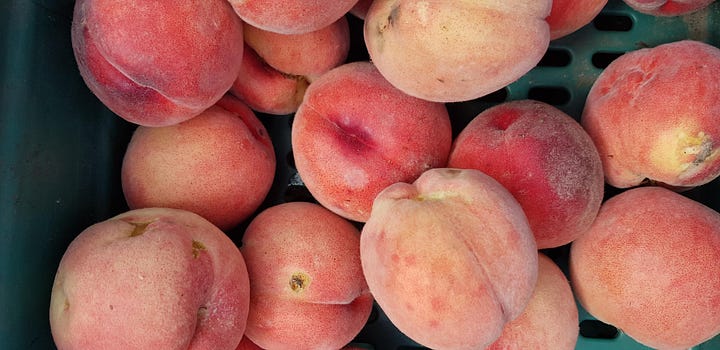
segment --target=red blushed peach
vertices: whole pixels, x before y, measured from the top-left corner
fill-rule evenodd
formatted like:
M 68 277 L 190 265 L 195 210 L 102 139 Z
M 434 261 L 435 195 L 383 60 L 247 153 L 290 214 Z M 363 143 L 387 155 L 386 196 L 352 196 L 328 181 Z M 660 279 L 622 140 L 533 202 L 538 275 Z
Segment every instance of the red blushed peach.
M 371 59 L 386 79 L 399 89 L 410 95 L 431 101 L 452 102 L 469 100 L 489 94 L 515 81 L 535 66 L 543 56 L 549 45 L 549 27 L 545 19 L 550 13 L 551 0 L 487 0 L 429 1 L 397 0 L 375 0 L 367 13 L 364 24 L 364 38 Z
M 251 341 L 247 336 L 243 336 L 238 346 L 235 350 L 263 350 L 263 349 Z
M 229 89 L 240 69 L 240 62 L 237 58 L 242 56 L 243 48 L 242 24 L 226 0 L 160 1 L 141 1 L 123 2 L 104 0 L 79 0 L 75 4 L 72 26 L 72 44 L 80 73 L 90 89 L 109 109 L 128 121 L 145 126 L 167 126 L 192 118 L 218 101 Z
M 271 67 L 250 47 L 246 45 L 243 53 L 241 71 L 230 89 L 229 93 L 246 103 L 252 109 L 258 112 L 277 115 L 284 115 L 296 112 L 302 100 L 309 83 L 305 77 L 284 74 Z
M 563 37 L 576 31 L 588 24 L 597 16 L 607 3 L 607 0 L 553 0 L 550 16 L 546 18 L 550 28 L 550 39 L 553 40 Z
M 300 34 L 280 34 L 261 29 L 248 25 L 244 26 L 244 40 L 270 66 L 286 74 L 304 76 L 311 80 L 344 63 L 348 55 L 350 44 L 349 23 L 344 16 L 330 24 L 312 32 Z
M 109 350 L 152 349 L 185 350 L 193 349 L 233 350 L 239 343 L 246 326 L 249 303 L 249 279 L 243 257 L 232 241 L 222 231 L 194 213 L 174 209 L 152 208 L 130 211 L 91 226 L 80 233 L 68 247 L 59 265 L 54 281 L 50 303 L 50 322 L 53 338 L 58 349 L 105 349 Z
M 268 208 L 255 217 L 248 227 L 243 237 L 242 252 L 246 259 L 251 286 L 249 315 L 246 336 L 260 347 L 271 349 L 339 349 L 351 341 L 360 331 L 370 315 L 373 301 L 364 279 L 360 262 L 359 249 L 360 232 L 349 222 L 317 204 L 301 202 L 290 202 Z
M 370 7 L 372 4 L 373 0 L 359 0 L 356 4 L 349 12 L 351 14 L 359 18 L 364 20 Z
M 406 95 L 389 84 L 370 62 L 355 62 L 343 65 L 328 72 L 310 85 L 294 119 L 291 138 L 296 168 L 311 194 L 324 206 L 343 217 L 357 221 L 365 221 L 369 217 L 374 197 L 387 186 L 400 181 L 411 182 L 427 169 L 445 166 L 452 142 L 452 130 L 447 110 L 443 104 L 426 101 Z
M 720 138 L 720 79 L 720 49 L 702 42 L 683 40 L 627 53 L 614 61 L 602 72 L 590 90 L 581 119 L 582 124 L 595 143 L 601 156 L 607 182 L 612 186 L 623 188 L 635 186 L 648 180 L 676 187 L 694 187 L 708 182 L 720 175 L 720 159 L 717 151 Z
M 614 196 L 604 203 L 595 222 L 589 231 L 571 245 L 570 268 L 571 282 L 578 300 L 588 312 L 600 320 L 615 326 L 642 344 L 659 349 L 688 349 L 720 333 L 720 264 L 714 263 L 720 260 L 720 213 L 668 189 L 652 186 L 631 189 Z
M 214 106 L 192 119 L 172 126 L 152 128 L 140 126 L 136 129 L 127 148 L 122 165 L 122 188 L 130 209 L 149 207 L 170 207 L 192 211 L 204 217 L 222 229 L 230 229 L 251 215 L 262 203 L 271 187 L 275 172 L 275 156 L 272 143 L 264 127 L 249 108 L 236 99 L 226 96 Z
M 278 115 L 290 114 L 296 112 L 310 81 L 343 63 L 348 55 L 350 44 L 348 20 L 342 16 L 338 21 L 316 31 L 302 34 L 277 34 L 245 24 L 244 35 L 246 45 L 242 59 L 242 69 L 229 92 L 248 104 L 252 109 L 260 112 Z
M 454 142 L 448 163 L 449 167 L 478 169 L 493 177 L 509 190 L 524 209 L 538 245 L 540 249 L 556 247 L 569 243 L 582 234 L 589 228 L 599 209 L 604 196 L 604 181 L 602 163 L 592 140 L 575 119 L 556 108 L 540 101 L 524 100 L 507 102 L 490 108 L 477 115 L 460 133 Z
M 677 16 L 687 14 L 701 10 L 707 7 L 716 0 L 623 0 L 626 4 L 635 10 L 642 13 L 657 16 Z
M 393 184 L 379 194 L 372 208 L 372 214 L 362 230 L 360 245 L 361 262 L 367 283 L 378 304 L 396 327 L 414 341 L 431 348 L 480 349 L 488 346 L 500 336 L 506 324 L 520 315 L 528 304 L 536 284 L 538 268 L 538 255 L 532 233 L 521 207 L 508 191 L 497 181 L 477 170 L 443 169 L 431 169 L 422 174 L 413 184 L 403 183 Z
M 337 0 L 333 1 L 313 0 L 288 0 L 284 1 L 268 0 L 228 0 L 237 14 L 245 23 L 264 30 L 284 34 L 299 34 L 311 32 L 327 26 L 344 16 L 355 4 L 359 0 Z
M 560 268 L 549 258 L 543 254 L 539 254 L 538 263 L 538 279 L 531 300 L 521 315 L 506 325 L 500 338 L 484 350 L 514 350 L 537 349 L 574 350 L 579 336 L 579 320 L 578 311 L 571 287 L 566 277 Z

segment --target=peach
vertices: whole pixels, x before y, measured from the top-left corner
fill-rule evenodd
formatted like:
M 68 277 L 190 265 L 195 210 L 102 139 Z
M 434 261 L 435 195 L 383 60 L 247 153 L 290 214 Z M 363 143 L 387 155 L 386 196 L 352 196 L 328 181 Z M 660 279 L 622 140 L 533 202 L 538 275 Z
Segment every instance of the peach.
M 263 350 L 263 349 L 251 341 L 247 336 L 243 336 L 238 346 L 235 350 Z
M 529 303 L 521 315 L 506 325 L 500 338 L 484 350 L 514 350 L 537 349 L 574 350 L 579 336 L 579 317 L 576 302 L 568 280 L 560 268 L 547 255 L 539 254 L 538 261 L 538 280 Z
M 648 180 L 676 187 L 695 187 L 709 182 L 720 174 L 720 161 L 717 150 L 720 133 L 720 125 L 717 121 L 720 116 L 720 82 L 716 77 L 720 75 L 720 49 L 699 41 L 683 40 L 627 53 L 616 59 L 602 72 L 593 85 L 587 97 L 581 120 L 582 124 L 595 143 L 602 159 L 606 180 L 610 185 L 620 188 L 633 187 Z
M 664 17 L 684 15 L 704 9 L 716 0 L 622 0 L 630 7 L 639 12 L 655 16 L 666 16 Z
M 52 335 L 58 349 L 162 349 L 175 350 L 198 349 L 231 350 L 236 348 L 245 329 L 249 305 L 249 278 L 243 256 L 231 240 L 220 230 L 202 217 L 187 211 L 163 208 L 149 208 L 126 212 L 86 228 L 69 245 L 59 265 L 52 289 L 49 312 Z
M 169 207 L 191 211 L 202 216 L 223 230 L 232 228 L 253 214 L 263 202 L 273 182 L 276 162 L 272 143 L 265 128 L 250 109 L 238 100 L 227 95 L 215 105 L 194 118 L 172 126 L 160 127 L 137 127 L 124 155 L 121 172 L 122 188 L 129 207 L 133 209 L 147 207 Z
M 593 141 L 578 123 L 571 117 L 555 107 L 539 101 L 523 100 L 503 103 L 485 110 L 475 117 L 460 133 L 454 142 L 448 163 L 449 167 L 478 169 L 493 177 L 509 190 L 522 206 L 526 214 L 539 249 L 557 247 L 569 243 L 588 230 L 598 211 L 604 196 L 604 180 L 601 160 Z
M 619 328 L 630 337 L 647 346 L 662 349 L 688 349 L 720 333 L 720 265 L 712 262 L 720 261 L 720 214 L 698 202 L 665 188 L 653 186 L 647 186 L 627 190 L 612 197 L 604 203 L 595 222 L 589 231 L 572 244 L 570 254 L 570 269 L 571 283 L 581 305 L 596 318 Z
M 452 132 L 448 112 L 443 104 L 426 101 L 406 95 L 389 84 L 370 62 L 354 62 L 342 65 L 326 73 L 310 85 L 296 114 L 292 127 L 291 139 L 297 171 L 310 192 L 320 204 L 343 217 L 360 222 L 368 219 L 375 196 L 387 186 L 400 181 L 412 181 L 427 169 L 444 166 L 447 161 L 452 141 Z
M 321 75 L 345 62 L 350 49 L 349 23 L 345 17 L 342 18 L 327 26 L 312 32 L 301 34 L 280 34 L 263 30 L 246 24 L 244 28 L 244 38 L 246 46 L 242 58 L 242 68 L 229 92 L 244 101 L 254 110 L 265 113 L 281 115 L 294 113 L 299 106 L 309 83 Z
M 282 34 L 300 34 L 314 31 L 329 25 L 344 16 L 355 4 L 359 0 L 337 0 L 333 1 L 311 0 L 288 0 L 284 1 L 268 0 L 228 0 L 239 17 L 246 23 L 261 29 Z
M 80 73 L 90 90 L 111 110 L 119 116 L 133 123 L 146 126 L 168 126 L 190 119 L 216 103 L 229 89 L 240 70 L 240 61 L 236 58 L 242 56 L 243 48 L 242 23 L 225 0 L 160 1 L 139 1 L 79 0 L 75 4 L 72 26 L 72 45 Z
M 370 7 L 372 4 L 373 0 L 359 0 L 355 5 L 354 7 L 349 10 L 349 13 L 359 18 L 364 20 L 368 12 Z
M 578 30 L 592 21 L 601 11 L 607 3 L 607 0 L 553 0 L 550 16 L 546 18 L 550 28 L 550 39 L 553 40 L 566 36 Z
M 273 206 L 263 211 L 252 220 L 243 237 L 241 250 L 246 259 L 251 286 L 250 305 L 246 335 L 250 340 L 262 348 L 275 349 L 339 349 L 351 341 L 360 331 L 369 317 L 373 302 L 362 273 L 359 248 L 360 232 L 349 222 L 319 205 L 305 202 L 289 202 Z
M 519 316 L 528 304 L 537 281 L 538 255 L 530 227 L 520 205 L 501 184 L 478 170 L 437 168 L 426 171 L 413 184 L 397 183 L 388 187 L 377 196 L 369 219 L 363 228 L 360 241 L 360 255 L 365 278 L 372 294 L 389 319 L 403 333 L 416 342 L 431 348 L 476 349 L 487 347 L 500 336 L 506 324 Z
M 441 102 L 454 102 L 475 99 L 493 92 L 513 82 L 532 69 L 544 55 L 549 45 L 549 27 L 545 19 L 551 12 L 551 0 L 495 0 L 423 1 L 401 0 L 375 0 L 367 13 L 364 24 L 364 38 L 371 59 L 386 79 L 399 89 L 410 95 L 427 100 Z

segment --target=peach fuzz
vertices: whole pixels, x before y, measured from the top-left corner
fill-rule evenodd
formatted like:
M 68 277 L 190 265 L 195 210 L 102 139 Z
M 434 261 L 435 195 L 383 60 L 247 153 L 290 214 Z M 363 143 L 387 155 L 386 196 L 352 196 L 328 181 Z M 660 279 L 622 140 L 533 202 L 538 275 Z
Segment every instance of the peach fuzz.
M 553 40 L 566 36 L 578 30 L 592 21 L 601 11 L 607 3 L 607 0 L 553 0 L 550 15 L 546 19 L 550 28 L 550 39 Z
M 388 81 L 407 94 L 427 100 L 441 102 L 454 102 L 475 99 L 493 92 L 513 82 L 532 69 L 544 55 L 549 45 L 549 27 L 545 19 L 551 12 L 551 0 L 487 0 L 429 1 L 397 0 L 375 0 L 367 13 L 364 24 L 364 38 L 371 59 Z
M 400 181 L 411 182 L 427 169 L 445 166 L 452 142 L 452 132 L 448 112 L 443 104 L 426 101 L 406 95 L 389 84 L 370 62 L 355 62 L 342 65 L 326 73 L 310 85 L 293 121 L 291 139 L 295 163 L 298 172 L 308 189 L 318 202 L 332 211 L 346 218 L 356 221 L 365 221 L 369 217 L 374 197 L 387 186 Z
M 360 331 L 365 324 L 371 312 L 373 300 L 363 276 L 359 253 L 360 232 L 349 222 L 319 205 L 305 202 L 289 202 L 268 208 L 253 219 L 243 237 L 241 250 L 246 259 L 251 286 L 248 322 L 245 335 L 259 347 L 271 349 L 339 349 L 351 341 Z
M 380 193 L 375 201 L 370 218 L 362 229 L 360 248 L 362 266 L 367 283 L 378 304 L 396 327 L 414 341 L 431 348 L 476 349 L 487 347 L 500 336 L 506 324 L 520 316 L 529 302 L 537 281 L 538 255 L 532 233 L 521 207 L 508 191 L 497 181 L 477 170 L 437 168 L 426 171 L 413 184 L 403 183 L 393 184 Z
M 229 92 L 245 102 L 255 111 L 278 115 L 295 113 L 310 82 L 331 69 L 343 64 L 347 58 L 350 46 L 349 25 L 346 17 L 342 18 L 328 26 L 312 32 L 301 34 L 280 34 L 267 31 L 245 24 L 244 31 L 245 46 L 241 70 Z
M 239 344 L 235 350 L 263 350 L 263 349 L 251 341 L 247 336 L 243 336 Z
M 576 302 L 570 285 L 564 273 L 552 260 L 543 254 L 539 254 L 538 261 L 538 280 L 530 301 L 526 308 L 520 316 L 506 325 L 500 338 L 484 350 L 514 350 L 537 349 L 574 350 L 579 336 L 579 317 Z
M 584 308 L 596 318 L 619 328 L 628 335 L 646 346 L 662 349 L 688 349 L 720 333 L 720 265 L 713 263 L 720 260 L 720 214 L 713 210 L 676 192 L 661 187 L 647 186 L 627 190 L 605 201 L 591 230 L 572 244 L 570 254 L 570 278 L 577 298 Z
M 337 0 L 333 1 L 315 0 L 288 0 L 284 1 L 270 0 L 228 0 L 239 17 L 246 23 L 264 30 L 282 34 L 299 34 L 311 32 L 327 26 L 346 15 L 358 0 Z
M 232 228 L 247 218 L 259 208 L 270 189 L 274 178 L 276 162 L 272 143 L 266 130 L 250 109 L 237 99 L 226 95 L 214 106 L 192 119 L 172 126 L 153 128 L 140 126 L 136 129 L 124 155 L 121 172 L 122 188 L 129 207 L 133 209 L 145 207 L 170 207 L 195 212 L 224 230 Z
M 112 111 L 129 122 L 146 126 L 167 126 L 188 120 L 214 104 L 228 91 L 239 71 L 243 47 L 242 23 L 225 0 L 195 0 L 179 2 L 166 0 L 149 2 L 142 1 L 124 2 L 105 0 L 79 0 L 75 3 L 71 36 L 73 49 L 80 73 L 90 90 Z
M 163 207 L 129 211 L 86 228 L 69 245 L 59 265 L 54 281 L 50 303 L 50 321 L 53 338 L 58 349 L 104 349 L 108 350 L 153 349 L 183 350 L 194 349 L 233 350 L 238 344 L 245 329 L 249 305 L 249 279 L 243 257 L 232 241 L 221 231 L 206 220 L 190 212 Z
M 557 108 L 542 102 L 530 100 L 504 102 L 485 110 L 475 117 L 460 133 L 455 139 L 448 163 L 448 167 L 477 169 L 493 177 L 509 190 L 522 206 L 526 214 L 539 249 L 558 247 L 570 243 L 589 228 L 599 209 L 604 196 L 604 180 L 601 160 L 593 141 L 574 119 Z
M 714 2 L 716 0 L 623 0 L 626 4 L 635 10 L 642 13 L 655 16 L 664 16 L 664 17 L 685 15 L 691 13 L 704 9 Z
M 582 124 L 595 143 L 601 156 L 607 182 L 614 187 L 623 188 L 633 187 L 647 181 L 661 183 L 675 187 L 695 187 L 709 182 L 720 174 L 720 161 L 717 150 L 720 133 L 720 98 L 720 81 L 715 77 L 720 76 L 720 49 L 702 42 L 683 40 L 629 52 L 613 61 L 598 77 L 588 94 L 581 120 Z

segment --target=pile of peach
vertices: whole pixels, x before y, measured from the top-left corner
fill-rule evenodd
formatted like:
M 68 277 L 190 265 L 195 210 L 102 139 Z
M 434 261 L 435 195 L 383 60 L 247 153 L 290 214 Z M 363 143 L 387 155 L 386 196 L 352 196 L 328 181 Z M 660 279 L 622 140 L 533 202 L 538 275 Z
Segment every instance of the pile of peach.
M 90 90 L 118 116 L 137 125 L 122 162 L 122 188 L 130 210 L 84 229 L 69 246 L 58 267 L 49 308 L 52 334 L 58 349 L 350 349 L 376 303 L 401 332 L 422 346 L 441 349 L 574 349 L 579 335 L 577 301 L 593 316 L 622 330 L 640 343 L 659 349 L 685 349 L 720 335 L 720 213 L 682 194 L 682 190 L 702 186 L 720 176 L 720 49 L 699 41 L 683 40 L 629 52 L 612 62 L 598 77 L 588 95 L 582 115 L 573 117 L 546 103 L 532 100 L 507 101 L 486 109 L 455 134 L 445 103 L 474 100 L 512 83 L 536 66 L 553 40 L 570 34 L 591 22 L 608 0 L 485 0 L 477 1 L 361 0 L 221 0 L 149 1 L 77 0 L 71 36 L 79 70 Z M 273 141 L 260 118 L 278 118 L 293 113 L 291 139 L 294 165 L 314 202 L 290 202 L 262 207 L 275 178 L 277 161 Z M 650 15 L 674 16 L 706 8 L 713 0 L 687 1 L 626 0 L 632 8 Z M 371 60 L 349 62 L 350 34 L 347 15 L 364 19 L 364 44 Z M 542 250 L 570 246 L 568 275 Z M 240 247 L 225 232 L 246 224 Z M 618 189 L 617 195 L 607 196 L 606 185 Z

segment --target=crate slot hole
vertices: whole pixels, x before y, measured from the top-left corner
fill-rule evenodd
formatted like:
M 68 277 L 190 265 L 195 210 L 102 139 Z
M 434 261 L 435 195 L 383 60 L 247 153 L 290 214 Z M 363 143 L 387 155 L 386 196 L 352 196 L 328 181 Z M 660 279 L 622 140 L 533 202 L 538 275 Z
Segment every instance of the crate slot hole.
M 593 66 L 600 69 L 604 69 L 613 61 L 624 54 L 624 52 L 597 52 L 592 55 L 591 60 Z
M 580 335 L 585 338 L 602 339 L 614 339 L 619 336 L 619 332 L 617 328 L 600 321 L 596 320 L 584 320 L 580 322 L 579 327 Z
M 567 88 L 561 87 L 543 86 L 539 86 L 530 88 L 528 92 L 528 98 L 534 100 L 544 102 L 553 105 L 563 105 L 569 102 L 571 98 L 570 92 Z
M 595 28 L 601 31 L 614 31 L 625 32 L 630 31 L 633 27 L 634 23 L 631 17 L 625 15 L 605 14 L 600 14 L 593 20 L 593 24 Z
M 499 103 L 504 102 L 507 100 L 508 96 L 508 91 L 507 87 L 503 88 L 495 91 L 491 93 L 478 98 L 476 101 L 490 103 Z
M 543 67 L 563 67 L 568 66 L 571 62 L 572 58 L 571 54 L 568 50 L 556 48 L 549 48 L 538 64 L 538 66 Z

